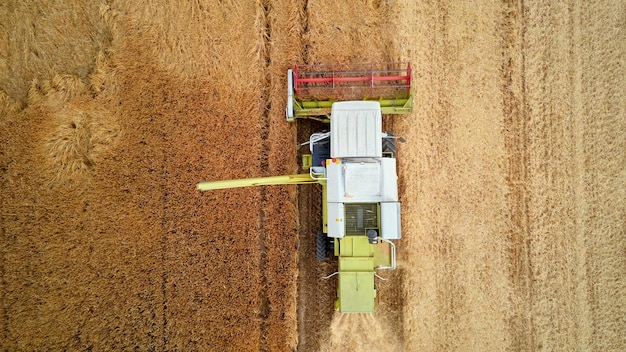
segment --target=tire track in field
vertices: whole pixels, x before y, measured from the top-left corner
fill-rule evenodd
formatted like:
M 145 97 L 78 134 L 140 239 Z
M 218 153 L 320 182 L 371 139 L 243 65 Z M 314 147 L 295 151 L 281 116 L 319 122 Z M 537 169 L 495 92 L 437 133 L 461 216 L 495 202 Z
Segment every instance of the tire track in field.
M 509 1 L 506 5 L 503 27 L 503 58 L 501 71 L 503 76 L 503 115 L 505 119 L 505 149 L 508 156 L 506 185 L 510 191 L 508 198 L 511 226 L 509 237 L 510 249 L 508 255 L 510 263 L 510 274 L 514 289 L 512 296 L 513 316 L 510 323 L 513 350 L 525 350 L 533 346 L 532 319 L 530 315 L 532 298 L 531 262 L 529 237 L 529 213 L 528 166 L 529 160 L 528 143 L 528 113 L 525 106 L 525 98 L 526 94 L 524 58 L 523 53 L 525 23 L 523 2 Z
M 431 50 L 435 58 L 432 69 L 440 73 L 433 78 L 432 85 L 433 94 L 436 100 L 430 107 L 433 118 L 430 119 L 429 133 L 431 138 L 429 154 L 425 161 L 431 169 L 442 174 L 450 175 L 453 156 L 451 152 L 453 123 L 453 106 L 456 93 L 453 86 L 449 84 L 449 78 L 459 76 L 455 47 L 449 32 L 455 18 L 451 18 L 452 5 L 439 3 L 435 10 L 438 15 L 432 19 L 434 30 L 430 41 L 432 45 Z M 434 323 L 439 329 L 441 334 L 439 339 L 435 340 L 440 348 L 450 348 L 456 344 L 449 345 L 449 341 L 454 341 L 456 336 L 460 336 L 459 327 L 461 323 L 461 316 L 466 308 L 465 305 L 466 287 L 455 273 L 463 272 L 459 266 L 462 253 L 462 244 L 460 239 L 450 235 L 455 231 L 454 226 L 437 214 L 433 214 L 433 222 L 429 236 L 433 244 L 433 258 L 441 263 L 440 269 L 444 274 L 437 273 L 437 277 L 434 281 L 435 299 L 432 303 L 437 311 L 444 314 L 437 314 Z M 448 175 L 447 179 L 442 179 L 440 184 L 434 181 L 431 191 L 434 199 L 445 204 L 450 204 L 452 195 L 442 191 L 451 180 Z
M 269 19 L 269 13 L 271 10 L 271 0 L 263 0 L 257 3 L 257 24 L 261 26 L 259 39 L 262 43 L 260 46 L 261 54 L 260 58 L 264 75 L 264 81 L 262 85 L 262 92 L 261 97 L 265 100 L 264 110 L 261 120 L 260 133 L 262 142 L 259 149 L 260 157 L 260 171 L 263 176 L 267 176 L 269 169 L 269 157 L 268 152 L 271 146 L 269 138 L 272 104 L 270 97 L 271 77 L 270 70 L 271 60 L 269 47 L 271 38 L 271 27 Z M 258 209 L 259 229 L 259 260 L 260 282 L 261 286 L 259 292 L 259 317 L 260 321 L 259 334 L 259 351 L 270 351 L 268 322 L 271 307 L 268 289 L 268 275 L 267 270 L 272 270 L 268 266 L 269 261 L 267 245 L 268 239 L 267 233 L 268 229 L 265 220 L 267 216 L 265 208 L 261 205 Z M 260 204 L 265 204 L 269 201 L 265 187 L 260 187 Z
M 8 242 L 5 237 L 6 235 L 5 225 L 1 225 L 0 228 L 0 241 L 2 241 L 2 247 L 0 250 L 0 301 L 1 307 L 0 318 L 2 321 L 0 328 L 2 331 L 2 341 L 7 341 L 8 335 L 9 315 L 8 310 L 6 304 L 6 277 L 6 251 L 5 247 Z M 0 218 L 2 220 L 2 224 L 6 223 L 4 217 L 4 211 Z M 3 176 L 2 185 L 5 189 L 4 180 L 4 174 Z M 2 205 L 2 209 L 7 209 L 3 203 Z M 3 165 L 4 167 L 4 160 L 2 160 Z M 0 155 L 5 156 L 1 154 Z
M 168 280 L 167 260 L 169 247 L 168 244 L 168 238 L 169 232 L 167 231 L 168 215 L 168 195 L 167 188 L 168 184 L 167 159 L 167 153 L 163 153 L 161 168 L 162 203 L 163 207 L 161 218 L 161 227 L 160 231 L 161 235 L 161 268 L 162 272 L 161 289 L 161 293 L 163 298 L 162 309 L 162 347 L 164 351 L 168 345 L 168 318 L 167 320 L 168 312 L 167 308 L 168 302 L 167 288 Z M 163 145 L 167 145 L 167 136 L 165 132 L 163 132 Z
M 308 64 L 309 52 L 310 43 L 309 38 L 310 33 L 309 6 L 309 0 L 304 0 L 302 7 L 302 18 L 301 23 L 303 23 L 302 28 L 302 46 L 301 59 L 304 64 Z

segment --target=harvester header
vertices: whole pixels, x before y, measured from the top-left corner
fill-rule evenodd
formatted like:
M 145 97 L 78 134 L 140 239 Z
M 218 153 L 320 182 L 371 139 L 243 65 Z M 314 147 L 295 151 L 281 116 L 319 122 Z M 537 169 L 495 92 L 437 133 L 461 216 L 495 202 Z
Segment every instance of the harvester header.
M 407 62 L 388 62 L 382 63 L 306 65 L 296 65 L 288 71 L 288 98 L 286 116 L 288 121 L 298 118 L 310 118 L 328 121 L 333 103 L 339 101 L 351 101 L 362 100 L 379 102 L 382 114 L 406 114 L 412 112 L 412 73 L 411 64 Z

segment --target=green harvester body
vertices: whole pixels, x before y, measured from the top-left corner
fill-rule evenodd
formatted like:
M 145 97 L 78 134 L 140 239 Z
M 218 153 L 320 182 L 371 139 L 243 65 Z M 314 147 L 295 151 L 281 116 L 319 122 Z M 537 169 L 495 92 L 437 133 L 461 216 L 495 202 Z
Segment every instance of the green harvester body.
M 322 221 L 317 240 L 317 258 L 323 261 L 330 248 L 337 259 L 337 271 L 326 278 L 338 275 L 336 310 L 348 313 L 372 313 L 375 309 L 377 269 L 395 269 L 396 258 L 394 240 L 400 239 L 400 206 L 398 198 L 395 151 L 395 137 L 390 133 L 382 133 L 382 114 L 408 114 L 412 109 L 411 65 L 407 63 L 386 63 L 382 64 L 366 64 L 348 69 L 345 65 L 296 66 L 288 71 L 288 94 L 286 114 L 287 121 L 306 118 L 330 123 L 330 132 L 313 133 L 308 143 L 311 153 L 303 155 L 302 167 L 309 173 L 231 180 L 225 180 L 197 183 L 197 189 L 203 191 L 258 186 L 316 184 L 322 185 Z M 329 97 L 328 91 L 336 93 L 343 98 L 360 91 L 360 100 L 335 101 L 335 97 Z

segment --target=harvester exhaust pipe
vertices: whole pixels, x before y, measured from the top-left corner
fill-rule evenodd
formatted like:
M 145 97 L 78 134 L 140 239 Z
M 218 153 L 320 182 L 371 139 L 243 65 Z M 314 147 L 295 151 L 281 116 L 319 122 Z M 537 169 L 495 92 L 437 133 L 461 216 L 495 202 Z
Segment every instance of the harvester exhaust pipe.
M 370 244 L 377 244 L 378 242 L 378 233 L 376 230 L 372 229 L 368 229 L 366 232 L 367 237 Z

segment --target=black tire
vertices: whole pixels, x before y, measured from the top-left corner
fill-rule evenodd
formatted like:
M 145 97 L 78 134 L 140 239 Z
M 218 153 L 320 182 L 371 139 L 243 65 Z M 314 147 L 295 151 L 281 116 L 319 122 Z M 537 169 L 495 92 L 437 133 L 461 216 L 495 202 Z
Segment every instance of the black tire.
M 316 243 L 316 256 L 319 261 L 323 261 L 327 260 L 328 244 L 327 236 L 321 231 L 320 230 L 317 234 Z
M 382 150 L 383 154 L 391 154 L 393 158 L 396 154 L 396 146 L 395 144 L 396 140 L 392 132 L 387 132 L 387 137 L 383 138 L 382 143 Z

